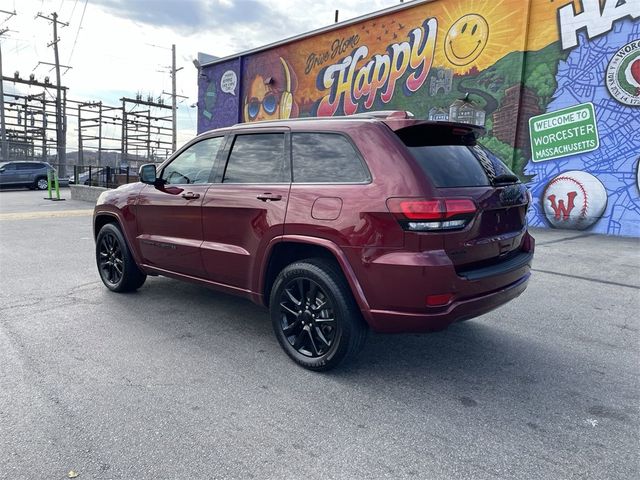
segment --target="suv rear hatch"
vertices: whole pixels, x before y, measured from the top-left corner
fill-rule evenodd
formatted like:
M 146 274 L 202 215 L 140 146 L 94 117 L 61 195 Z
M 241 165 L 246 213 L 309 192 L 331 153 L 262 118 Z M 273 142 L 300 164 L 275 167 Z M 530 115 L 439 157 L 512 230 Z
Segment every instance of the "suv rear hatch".
M 477 138 L 485 130 L 471 125 L 410 120 L 397 120 L 387 122 L 407 148 L 419 169 L 415 169 L 434 188 L 435 198 L 413 201 L 392 201 L 390 207 L 393 212 L 405 217 L 403 227 L 422 236 L 437 235 L 443 237 L 443 247 L 461 276 L 473 276 L 472 272 L 491 273 L 491 266 L 505 262 L 527 262 L 520 254 L 526 227 L 526 216 L 529 200 L 527 189 L 499 158 L 477 143 Z

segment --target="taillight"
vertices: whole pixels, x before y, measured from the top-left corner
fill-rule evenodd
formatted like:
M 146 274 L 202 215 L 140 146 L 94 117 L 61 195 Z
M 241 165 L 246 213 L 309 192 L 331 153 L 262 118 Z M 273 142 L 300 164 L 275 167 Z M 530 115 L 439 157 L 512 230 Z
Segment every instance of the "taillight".
M 407 198 L 389 198 L 386 205 L 406 230 L 419 231 L 453 230 L 464 228 L 475 215 L 477 208 L 472 200 L 465 198 L 434 199 L 430 200 Z

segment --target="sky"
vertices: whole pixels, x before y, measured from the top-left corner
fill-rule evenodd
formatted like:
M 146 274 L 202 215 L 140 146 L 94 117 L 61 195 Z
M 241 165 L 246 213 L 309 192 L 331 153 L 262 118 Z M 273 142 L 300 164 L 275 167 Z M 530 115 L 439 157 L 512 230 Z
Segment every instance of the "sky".
M 176 44 L 178 68 L 183 68 L 177 74 L 177 94 L 188 97 L 178 99 L 178 146 L 196 134 L 196 108 L 192 107 L 197 101 L 197 70 L 192 63 L 198 52 L 224 57 L 332 24 L 336 8 L 340 10 L 340 22 L 398 4 L 399 0 L 230 0 L 0 0 L 0 10 L 15 12 L 14 17 L 0 12 L 0 31 L 9 28 L 1 37 L 3 76 L 11 76 L 18 70 L 22 79 L 33 73 L 40 82 L 48 75 L 55 83 L 55 72 L 38 61 L 54 63 L 53 47 L 46 47 L 53 39 L 52 23 L 36 17 L 39 12 L 48 17 L 57 12 L 59 20 L 69 24 L 58 31 L 60 63 L 72 67 L 62 75 L 62 84 L 68 88 L 68 98 L 85 101 L 101 101 L 108 105 L 118 106 L 123 96 L 133 97 L 138 93 L 156 98 L 164 92 L 170 92 L 171 45 Z M 68 127 L 68 152 L 77 149 L 76 126 L 71 118 Z M 34 89 L 5 82 L 5 92 L 40 93 L 41 89 Z M 170 105 L 170 97 L 165 96 L 165 102 Z M 115 136 L 116 132 L 104 132 Z

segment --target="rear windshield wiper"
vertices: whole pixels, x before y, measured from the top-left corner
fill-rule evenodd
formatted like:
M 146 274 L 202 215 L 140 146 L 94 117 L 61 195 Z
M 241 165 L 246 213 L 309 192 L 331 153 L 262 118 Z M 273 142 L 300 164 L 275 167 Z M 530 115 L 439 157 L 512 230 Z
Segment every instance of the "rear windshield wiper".
M 495 185 L 498 184 L 508 184 L 515 183 L 519 182 L 519 178 L 516 175 L 512 174 L 502 174 L 495 177 L 494 178 L 492 183 Z

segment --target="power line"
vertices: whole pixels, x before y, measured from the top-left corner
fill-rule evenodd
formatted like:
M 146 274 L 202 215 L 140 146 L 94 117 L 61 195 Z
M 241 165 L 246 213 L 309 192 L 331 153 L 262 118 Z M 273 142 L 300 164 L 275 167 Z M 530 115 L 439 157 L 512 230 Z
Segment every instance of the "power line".
M 85 0 L 85 2 L 82 13 L 81 17 L 76 34 L 69 58 L 67 63 L 70 64 L 72 56 L 74 52 L 77 42 L 80 30 L 82 26 L 83 21 L 87 6 L 89 0 Z M 75 10 L 75 5 L 74 8 Z
M 78 1 L 79 0 L 75 0 L 74 5 L 72 9 L 72 11 L 69 17 L 69 21 L 68 19 L 69 23 L 73 17 Z

